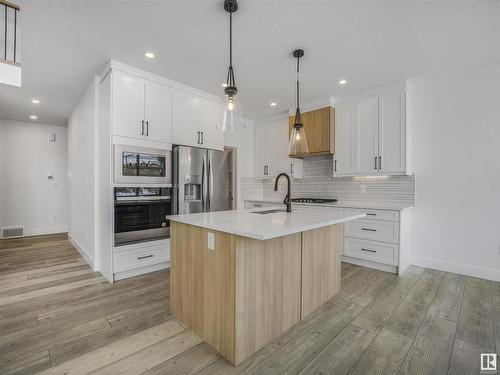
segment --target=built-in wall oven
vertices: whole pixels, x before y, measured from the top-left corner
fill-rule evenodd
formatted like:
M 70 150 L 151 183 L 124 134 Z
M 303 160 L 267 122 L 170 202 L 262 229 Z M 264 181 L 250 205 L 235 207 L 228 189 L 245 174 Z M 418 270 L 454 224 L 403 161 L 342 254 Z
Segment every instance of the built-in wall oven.
M 172 182 L 172 173 L 171 162 L 172 149 L 160 149 L 156 149 L 134 146 L 130 146 L 119 144 L 114 144 L 115 156 L 114 160 L 115 168 L 115 183 L 135 185 L 136 184 L 145 184 L 167 185 L 171 186 Z
M 166 217 L 171 214 L 171 198 L 172 188 L 168 187 L 115 187 L 114 192 L 114 232 L 115 246 L 123 245 L 138 242 L 149 241 L 159 239 L 165 239 L 170 237 L 170 224 Z

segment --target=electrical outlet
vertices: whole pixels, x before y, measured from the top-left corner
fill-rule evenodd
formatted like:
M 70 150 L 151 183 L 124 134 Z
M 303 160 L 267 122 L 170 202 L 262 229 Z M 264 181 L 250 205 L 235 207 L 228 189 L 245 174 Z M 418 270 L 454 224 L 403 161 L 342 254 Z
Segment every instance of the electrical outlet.
M 208 249 L 211 250 L 215 250 L 215 240 L 214 233 L 210 232 L 208 232 Z
M 362 184 L 360 184 L 360 190 L 362 193 L 366 193 L 366 185 Z

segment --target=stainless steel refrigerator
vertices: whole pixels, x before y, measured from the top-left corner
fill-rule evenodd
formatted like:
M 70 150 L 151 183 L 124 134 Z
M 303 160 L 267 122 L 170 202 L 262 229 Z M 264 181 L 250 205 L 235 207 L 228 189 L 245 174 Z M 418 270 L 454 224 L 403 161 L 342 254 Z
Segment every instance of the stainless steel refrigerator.
M 226 152 L 183 146 L 174 146 L 173 151 L 173 205 L 172 209 L 174 214 L 182 214 L 228 210 L 232 209 L 230 189 L 231 185 L 229 167 L 229 158 Z

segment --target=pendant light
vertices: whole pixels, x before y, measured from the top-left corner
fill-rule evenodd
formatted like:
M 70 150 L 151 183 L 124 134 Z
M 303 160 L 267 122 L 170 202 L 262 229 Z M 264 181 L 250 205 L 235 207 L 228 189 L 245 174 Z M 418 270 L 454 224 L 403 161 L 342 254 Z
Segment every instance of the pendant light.
M 241 125 L 243 128 L 243 113 L 238 98 L 238 92 L 235 81 L 232 63 L 232 15 L 237 11 L 238 7 L 237 0 L 224 0 L 224 8 L 229 14 L 229 65 L 226 82 L 224 86 L 224 90 L 222 99 L 224 107 L 224 112 L 222 130 L 225 131 L 233 131 L 236 125 Z
M 299 64 L 300 58 L 304 56 L 304 50 L 298 49 L 293 51 L 293 55 L 297 60 L 296 83 L 296 106 L 295 122 L 293 126 L 290 138 L 289 145 L 289 154 L 295 156 L 303 156 L 309 153 L 307 142 L 304 126 L 302 122 L 299 104 Z

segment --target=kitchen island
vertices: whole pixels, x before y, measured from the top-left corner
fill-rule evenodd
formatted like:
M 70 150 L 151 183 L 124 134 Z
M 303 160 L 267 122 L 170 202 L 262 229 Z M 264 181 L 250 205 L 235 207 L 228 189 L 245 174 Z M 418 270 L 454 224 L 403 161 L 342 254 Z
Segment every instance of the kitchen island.
M 280 334 L 297 323 L 340 291 L 340 243 L 342 236 L 341 223 L 360 218 L 365 214 L 348 214 L 320 208 L 297 207 L 290 213 L 284 212 L 282 207 L 216 212 L 171 216 L 171 312 L 182 322 L 236 366 Z

